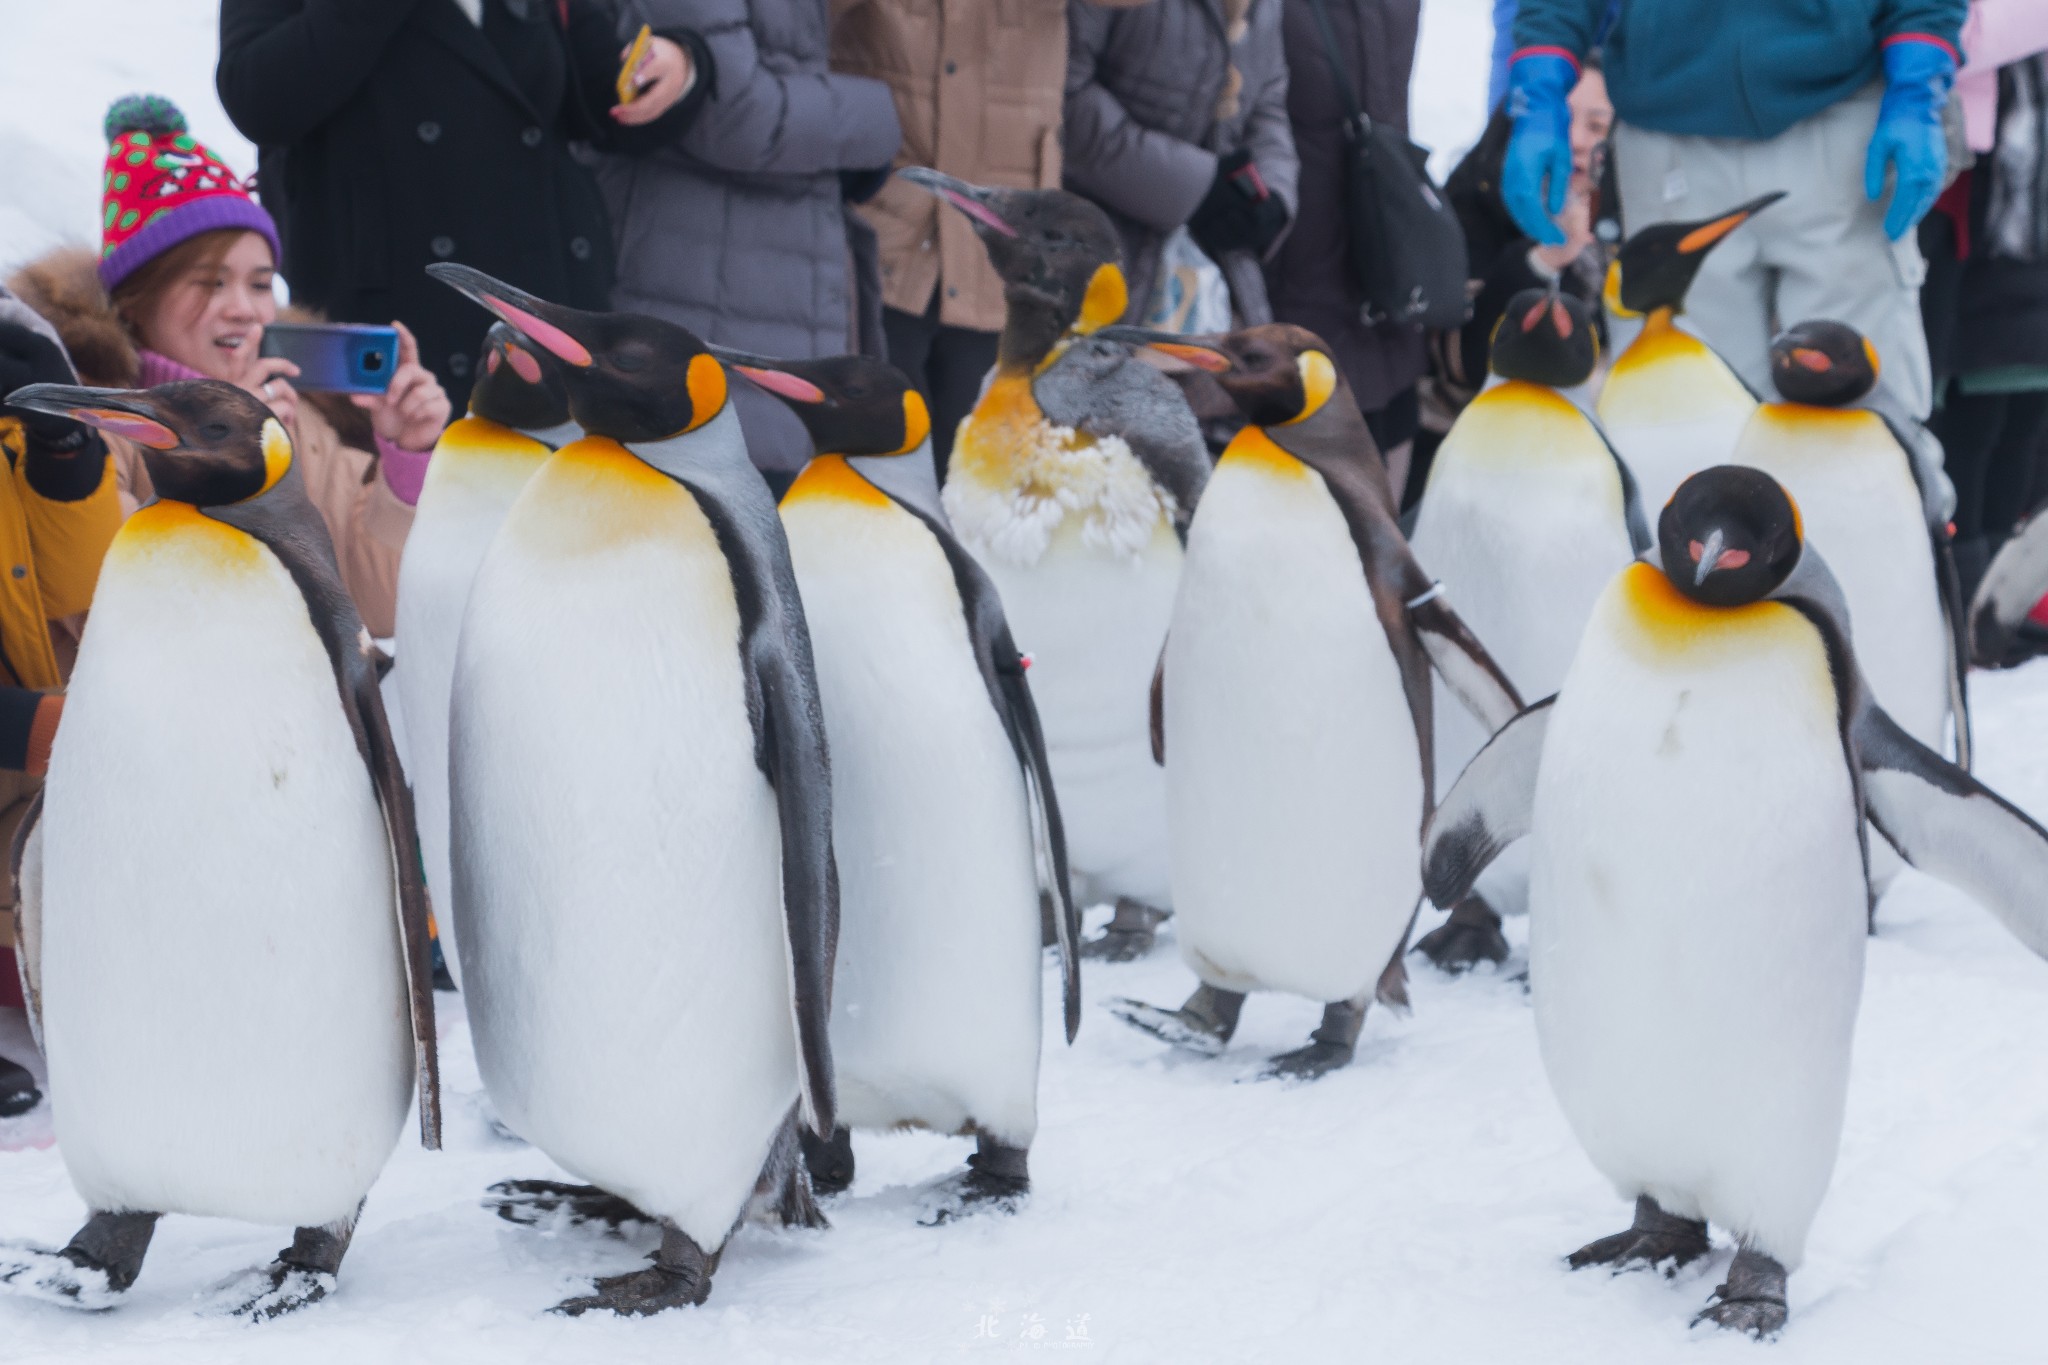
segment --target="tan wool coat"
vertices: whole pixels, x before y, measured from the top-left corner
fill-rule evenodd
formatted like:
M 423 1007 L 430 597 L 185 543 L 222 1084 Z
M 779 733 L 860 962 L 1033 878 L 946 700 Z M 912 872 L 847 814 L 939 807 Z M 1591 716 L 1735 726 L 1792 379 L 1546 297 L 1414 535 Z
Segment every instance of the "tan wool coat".
M 1067 65 L 1066 0 L 833 0 L 832 69 L 882 80 L 892 92 L 903 134 L 895 165 L 924 165 L 975 183 L 1016 188 L 1055 188 L 1061 184 L 1060 118 Z M 1005 314 L 1001 286 L 967 220 L 916 185 L 894 178 L 860 210 L 878 234 L 884 304 L 921 317 L 938 293 L 938 319 L 944 325 L 990 332 L 1001 330 Z

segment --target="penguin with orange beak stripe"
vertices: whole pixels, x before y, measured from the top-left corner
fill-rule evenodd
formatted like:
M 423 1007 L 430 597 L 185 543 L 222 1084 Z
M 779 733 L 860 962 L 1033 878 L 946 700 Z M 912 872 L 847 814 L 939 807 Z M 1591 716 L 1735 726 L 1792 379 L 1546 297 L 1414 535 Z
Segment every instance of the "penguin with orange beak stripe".
M 785 401 L 806 424 L 818 453 L 782 498 L 781 511 L 812 637 L 833 760 L 835 848 L 841 875 L 842 914 L 831 1022 L 840 1125 L 831 1144 L 806 1144 L 814 1183 L 822 1193 L 845 1189 L 854 1174 L 850 1128 L 882 1132 L 914 1127 L 978 1138 L 969 1171 L 926 1196 L 929 1223 L 979 1208 L 1012 1209 L 1028 1190 L 1028 1155 L 1036 1130 L 1041 1027 L 1040 898 L 1051 901 L 1061 959 L 1065 1034 L 1070 1042 L 1079 1023 L 1078 921 L 1067 884 L 1065 840 L 1037 709 L 993 583 L 953 535 L 939 500 L 924 402 L 898 370 L 863 356 L 784 362 L 712 348 L 721 361 Z
M 688 330 L 641 315 L 587 313 L 548 303 L 463 266 L 429 268 L 559 361 L 573 419 L 591 434 L 556 451 L 520 494 L 479 566 L 460 634 L 450 721 L 452 868 L 464 990 L 480 1071 L 503 1121 L 590 1186 L 517 1182 L 497 1188 L 499 1213 L 517 1223 L 552 1205 L 576 1217 L 616 1218 L 623 1203 L 660 1223 L 662 1240 L 646 1270 L 602 1279 L 558 1311 L 645 1314 L 705 1301 L 720 1252 L 758 1192 L 784 1221 L 822 1226 L 802 1167 L 798 1123 L 829 1136 L 836 1115 L 828 1027 L 838 914 L 826 733 L 803 611 L 775 503 L 748 457 L 721 366 Z
M 1844 597 L 1785 490 L 1759 469 L 1723 464 L 1686 479 L 1660 514 L 1657 549 L 1618 573 L 1598 601 L 1559 692 L 1518 715 L 1471 763 L 1435 813 L 1423 843 L 1425 887 L 1436 904 L 1456 903 L 1499 852 L 1525 836 L 1531 845 L 1529 983 L 1543 1065 L 1558 1103 L 1593 1165 L 1634 1208 L 1633 1225 L 1572 1252 L 1571 1268 L 1679 1267 L 1711 1255 L 1710 1221 L 1737 1242 L 1725 1279 L 1696 1321 L 1767 1337 L 1787 1322 L 1787 1275 L 1798 1266 L 1838 1155 L 1866 949 L 1868 831 L 1880 832 L 1911 864 L 1969 893 L 2037 956 L 2048 956 L 2048 830 L 1909 735 L 1875 699 L 1861 671 Z
M 1107 933 L 1083 946 L 1084 955 L 1124 961 L 1149 951 L 1170 907 L 1164 783 L 1150 759 L 1145 697 L 1165 635 L 1188 526 L 1211 466 L 1195 417 L 1173 381 L 1098 333 L 1126 313 L 1128 297 L 1117 234 L 1102 209 L 1065 190 L 985 189 L 921 167 L 899 171 L 969 218 L 1004 286 L 1007 314 L 995 369 L 953 448 L 942 497 L 953 528 L 997 586 L 1020 646 L 1035 658 L 1033 682 L 1066 821 L 1077 894 L 1117 905 Z
M 483 371 L 473 387 L 467 415 L 449 426 L 438 440 L 406 541 L 397 585 L 396 638 L 403 661 L 395 675 L 429 889 L 443 910 L 437 922 L 445 965 L 459 985 L 459 952 L 449 908 L 453 902 L 449 856 L 448 715 L 457 640 L 472 581 L 493 536 L 526 483 L 554 450 L 584 435 L 571 419 L 557 361 L 502 323 L 494 323 L 485 337 Z
M 10 395 L 12 405 L 78 420 L 136 442 L 158 495 L 123 525 L 103 563 L 39 808 L 16 845 L 25 915 L 42 928 L 38 1000 L 58 1137 L 70 1177 L 92 1214 L 62 1251 L 0 1245 L 0 1289 L 88 1310 L 109 1307 L 135 1282 L 159 1217 L 176 1212 L 298 1227 L 291 1247 L 219 1292 L 218 1307 L 257 1320 L 288 1313 L 332 1293 L 365 1196 L 397 1142 L 417 1083 L 422 1145 L 438 1148 L 440 1118 L 425 894 L 410 798 L 378 691 L 374 648 L 340 579 L 328 533 L 306 496 L 287 432 L 256 397 L 225 383 L 195 380 L 138 392 L 36 384 Z M 268 1065 L 251 1046 L 283 1037 Z
M 1775 191 L 1705 221 L 1651 225 L 1627 238 L 1611 268 L 1607 293 L 1610 308 L 1623 317 L 1643 316 L 1641 331 L 1617 357 L 1601 391 L 1596 410 L 1608 437 L 1634 473 L 1646 509 L 1661 508 L 1681 480 L 1700 469 L 1725 462 L 1759 398 L 1706 342 L 1678 325 L 1685 297 L 1708 252 L 1756 214 L 1785 196 Z
M 1280 990 L 1324 1002 L 1324 1017 L 1308 1046 L 1272 1059 L 1267 1074 L 1311 1078 L 1349 1063 L 1370 1001 L 1406 1002 L 1402 952 L 1419 904 L 1420 880 L 1408 870 L 1433 803 L 1432 667 L 1491 732 L 1521 710 L 1518 693 L 1412 555 L 1397 526 L 1393 492 L 1356 402 L 1322 342 L 1300 327 L 1269 325 L 1214 338 L 1175 338 L 1119 327 L 1106 334 L 1211 370 L 1250 421 L 1222 455 L 1195 519 L 1153 704 L 1154 730 L 1167 781 L 1177 933 L 1183 957 L 1202 984 L 1177 1011 L 1125 999 L 1110 1006 L 1123 1020 L 1180 1047 L 1214 1056 L 1228 1043 L 1249 990 Z

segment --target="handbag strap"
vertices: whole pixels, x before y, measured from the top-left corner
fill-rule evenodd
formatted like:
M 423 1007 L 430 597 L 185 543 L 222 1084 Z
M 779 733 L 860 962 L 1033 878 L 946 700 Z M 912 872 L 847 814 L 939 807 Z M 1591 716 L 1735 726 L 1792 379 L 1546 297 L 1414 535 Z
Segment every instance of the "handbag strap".
M 1325 56 L 1338 89 L 1346 105 L 1350 122 L 1362 132 L 1369 134 L 1374 124 L 1362 108 L 1360 101 L 1340 58 L 1338 46 L 1325 4 L 1325 0 L 1308 0 L 1317 24 Z

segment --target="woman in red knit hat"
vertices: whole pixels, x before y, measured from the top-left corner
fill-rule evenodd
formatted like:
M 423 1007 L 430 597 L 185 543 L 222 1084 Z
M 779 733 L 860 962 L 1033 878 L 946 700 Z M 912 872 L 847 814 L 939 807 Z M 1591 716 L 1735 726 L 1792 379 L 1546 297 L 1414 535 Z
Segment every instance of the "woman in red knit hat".
M 259 396 L 288 428 L 309 495 L 331 533 L 344 580 L 371 632 L 387 637 L 392 631 L 398 565 L 431 450 L 452 411 L 446 393 L 419 361 L 417 343 L 401 322 L 399 365 L 387 393 L 372 396 L 300 395 L 291 383 L 298 369 L 287 360 L 258 356 L 263 329 L 279 316 L 272 285 L 280 252 L 276 225 L 232 170 L 188 132 L 182 113 L 158 96 L 119 99 L 110 110 L 100 252 L 63 248 L 22 269 L 9 285 L 57 328 L 87 384 L 142 388 L 182 379 L 211 378 L 236 384 Z M 147 473 L 132 445 L 111 438 L 123 501 L 130 510 L 153 495 Z

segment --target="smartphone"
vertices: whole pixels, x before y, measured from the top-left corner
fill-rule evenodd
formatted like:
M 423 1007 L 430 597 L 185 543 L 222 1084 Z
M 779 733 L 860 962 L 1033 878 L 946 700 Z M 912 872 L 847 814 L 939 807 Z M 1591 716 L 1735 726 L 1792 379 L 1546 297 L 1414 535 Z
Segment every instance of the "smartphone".
M 264 327 L 259 353 L 262 357 L 283 357 L 298 366 L 300 373 L 290 381 L 300 390 L 370 394 L 387 392 L 398 364 L 399 341 L 396 329 L 386 326 L 346 324 L 275 324 Z
M 650 49 L 652 40 L 651 25 L 643 24 L 635 36 L 622 64 L 615 83 L 618 99 L 621 105 L 632 103 L 641 92 L 636 80 L 638 69 Z

